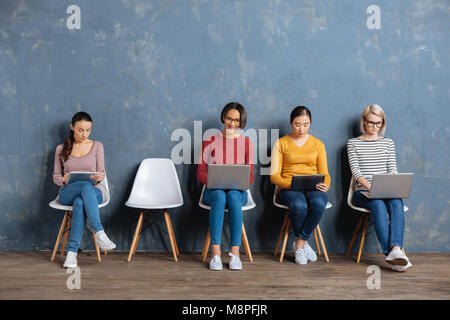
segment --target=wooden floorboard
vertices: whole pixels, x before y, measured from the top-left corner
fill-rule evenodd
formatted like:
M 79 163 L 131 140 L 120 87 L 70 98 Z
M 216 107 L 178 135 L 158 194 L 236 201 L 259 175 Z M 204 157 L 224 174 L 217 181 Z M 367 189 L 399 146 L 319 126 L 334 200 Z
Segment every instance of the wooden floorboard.
M 230 271 L 228 267 L 229 256 L 223 252 L 224 269 L 220 271 L 210 271 L 207 263 L 201 263 L 201 253 L 181 253 L 178 262 L 174 262 L 171 252 L 137 252 L 130 263 L 126 261 L 128 252 L 112 252 L 102 256 L 102 262 L 98 262 L 94 252 L 84 252 L 78 255 L 81 289 L 68 289 L 66 282 L 70 276 L 62 266 L 65 256 L 58 254 L 54 262 L 50 262 L 51 252 L 40 251 L 38 252 L 0 252 L 0 299 L 127 299 L 174 299 L 200 299 L 204 300 L 221 299 L 352 299 L 450 299 L 450 253 L 407 253 L 414 266 L 403 273 L 392 271 L 381 254 L 363 254 L 360 264 L 356 264 L 353 257 L 346 257 L 342 254 L 329 254 L 330 263 L 326 263 L 321 256 L 317 262 L 304 265 L 295 265 L 292 251 L 285 254 L 285 260 L 281 263 L 271 253 L 254 253 L 252 263 L 242 254 L 243 271 Z M 381 288 L 369 290 L 366 283 L 371 274 L 367 273 L 367 268 L 372 265 L 378 265 L 381 270 Z

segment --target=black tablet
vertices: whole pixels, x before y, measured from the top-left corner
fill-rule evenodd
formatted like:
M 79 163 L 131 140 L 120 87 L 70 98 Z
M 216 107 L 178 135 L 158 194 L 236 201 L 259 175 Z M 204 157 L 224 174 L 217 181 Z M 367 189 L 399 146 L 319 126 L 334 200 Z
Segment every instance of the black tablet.
M 316 188 L 316 184 L 324 182 L 325 176 L 324 174 L 319 174 L 317 175 L 294 175 L 292 178 L 291 189 L 289 190 L 300 191 L 312 191 L 317 190 Z

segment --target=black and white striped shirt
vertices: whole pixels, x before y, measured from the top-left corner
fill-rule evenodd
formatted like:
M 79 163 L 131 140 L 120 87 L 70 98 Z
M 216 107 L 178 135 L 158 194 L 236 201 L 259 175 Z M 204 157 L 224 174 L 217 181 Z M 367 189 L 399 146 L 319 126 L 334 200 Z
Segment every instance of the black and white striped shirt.
M 347 144 L 348 157 L 351 171 L 355 181 L 362 176 L 370 183 L 372 182 L 372 175 L 377 174 L 383 174 L 398 173 L 396 163 L 395 146 L 393 140 L 385 137 L 372 141 L 368 141 L 357 138 L 350 139 Z M 362 185 L 356 182 L 355 185 L 355 191 L 362 190 L 367 190 Z

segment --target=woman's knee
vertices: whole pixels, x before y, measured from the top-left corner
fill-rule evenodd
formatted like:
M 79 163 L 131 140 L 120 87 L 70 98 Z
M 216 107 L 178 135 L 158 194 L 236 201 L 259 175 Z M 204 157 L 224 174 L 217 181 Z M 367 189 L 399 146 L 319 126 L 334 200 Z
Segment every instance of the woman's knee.
M 85 191 L 91 192 L 91 191 L 93 192 L 94 191 L 94 187 L 93 186 L 90 182 L 86 181 L 83 181 L 81 184 L 81 192 L 87 192 Z
M 292 201 L 291 200 L 290 206 L 290 210 L 294 212 L 299 212 L 301 213 L 306 212 L 307 208 L 307 206 L 306 202 L 300 199 L 296 199 Z
M 235 190 L 231 190 L 226 193 L 226 197 L 227 203 L 234 203 L 240 205 L 241 205 L 241 199 L 242 195 L 240 191 Z
M 310 205 L 317 208 L 324 209 L 326 209 L 325 208 L 327 204 L 327 199 L 324 197 L 315 197 L 310 200 Z
M 226 195 L 225 191 L 221 190 L 214 190 L 212 193 L 212 198 L 214 202 L 225 202 L 226 200 Z
M 83 202 L 82 198 L 78 196 L 79 197 L 76 197 L 73 201 L 73 207 L 76 208 L 83 208 L 84 203 Z

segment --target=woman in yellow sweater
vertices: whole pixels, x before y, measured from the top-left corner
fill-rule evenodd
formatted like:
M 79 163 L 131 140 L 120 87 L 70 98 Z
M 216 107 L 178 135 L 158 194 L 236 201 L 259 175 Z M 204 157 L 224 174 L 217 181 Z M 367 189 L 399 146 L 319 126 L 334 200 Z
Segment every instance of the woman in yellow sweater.
M 311 112 L 307 107 L 298 106 L 291 113 L 290 120 L 292 132 L 277 140 L 272 151 L 270 180 L 281 189 L 278 196 L 278 201 L 290 207 L 289 216 L 296 239 L 292 245 L 295 252 L 295 262 L 299 264 L 306 264 L 308 260 L 313 262 L 317 260 L 317 256 L 309 245 L 307 241 L 323 215 L 328 199 L 327 194 L 331 179 L 328 171 L 325 147 L 322 141 L 308 134 L 311 123 Z M 292 175 L 309 175 L 312 174 L 325 174 L 325 181 L 316 185 L 317 190 L 304 192 L 291 190 Z

